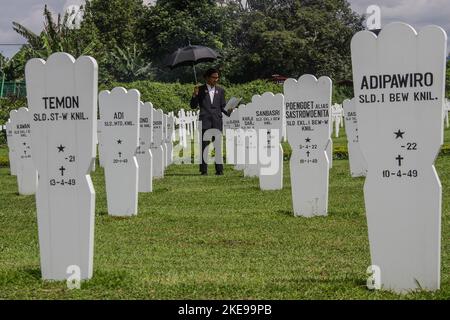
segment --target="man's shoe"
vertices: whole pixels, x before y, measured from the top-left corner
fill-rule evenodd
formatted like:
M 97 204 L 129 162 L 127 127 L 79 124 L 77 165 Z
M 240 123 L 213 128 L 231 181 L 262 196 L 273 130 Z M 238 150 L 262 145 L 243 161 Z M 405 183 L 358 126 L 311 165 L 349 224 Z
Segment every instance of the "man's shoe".
M 216 175 L 223 175 L 223 172 L 216 172 Z
M 208 175 L 207 172 L 201 172 L 201 175 L 204 176 Z

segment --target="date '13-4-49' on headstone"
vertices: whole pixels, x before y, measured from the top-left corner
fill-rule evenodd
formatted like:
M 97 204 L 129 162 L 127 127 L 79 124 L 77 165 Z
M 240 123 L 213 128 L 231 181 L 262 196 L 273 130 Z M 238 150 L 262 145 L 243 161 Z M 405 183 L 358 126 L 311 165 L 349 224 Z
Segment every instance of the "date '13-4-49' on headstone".
M 294 79 L 287 79 L 284 83 L 284 93 L 286 109 L 287 138 L 292 150 L 290 162 L 291 182 L 294 215 L 309 217 L 319 215 L 327 215 L 329 172 L 329 161 L 326 151 L 330 138 L 331 130 L 330 115 L 332 84 L 331 78 L 323 76 L 318 79 L 312 75 L 307 74 L 300 77 L 298 81 Z
M 444 30 L 436 26 L 427 26 L 418 33 L 409 25 L 402 23 L 391 23 L 382 29 L 378 37 L 371 32 L 363 31 L 356 34 L 351 43 L 354 88 L 358 121 L 360 147 L 368 165 L 368 172 L 364 187 L 364 194 L 372 264 L 379 267 L 382 288 L 402 292 L 416 289 L 433 290 L 440 289 L 441 185 L 433 163 L 443 142 L 443 99 L 444 95 L 447 37 Z
M 25 69 L 28 105 L 31 115 L 31 142 L 32 158 L 39 175 L 39 179 L 36 200 L 42 278 L 53 280 L 64 280 L 68 278 L 67 269 L 75 264 L 80 270 L 81 279 L 92 278 L 93 263 L 95 191 L 89 174 L 95 157 L 94 131 L 95 127 L 97 102 L 97 78 L 98 70 L 96 61 L 90 57 L 81 57 L 76 60 L 67 53 L 54 53 L 47 60 L 35 59 L 28 61 Z
M 116 87 L 110 92 L 106 90 L 99 93 L 99 102 L 101 125 L 101 138 L 103 145 L 105 156 L 105 177 L 107 200 L 108 214 L 114 216 L 128 216 L 137 215 L 138 203 L 138 166 L 136 154 L 139 144 L 140 97 L 140 92 L 134 89 L 128 91 L 124 88 L 120 87 Z

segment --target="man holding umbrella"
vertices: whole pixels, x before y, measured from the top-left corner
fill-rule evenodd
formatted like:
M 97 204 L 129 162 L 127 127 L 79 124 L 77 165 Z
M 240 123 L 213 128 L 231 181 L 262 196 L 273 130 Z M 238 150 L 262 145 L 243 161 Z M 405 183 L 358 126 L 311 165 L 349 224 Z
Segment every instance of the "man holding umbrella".
M 219 70 L 211 68 L 205 72 L 204 77 L 206 81 L 206 85 L 195 86 L 193 94 L 190 103 L 191 108 L 195 108 L 200 107 L 199 121 L 201 121 L 202 135 L 202 142 L 200 171 L 202 175 L 207 175 L 207 164 L 204 152 L 210 143 L 209 139 L 205 139 L 205 132 L 213 133 L 212 139 L 213 139 L 215 150 L 215 163 L 216 175 L 223 175 L 222 141 L 222 129 L 223 125 L 222 118 L 222 113 L 228 116 L 230 116 L 228 112 L 224 110 L 226 105 L 225 97 L 225 93 L 224 89 L 216 85 L 219 79 Z

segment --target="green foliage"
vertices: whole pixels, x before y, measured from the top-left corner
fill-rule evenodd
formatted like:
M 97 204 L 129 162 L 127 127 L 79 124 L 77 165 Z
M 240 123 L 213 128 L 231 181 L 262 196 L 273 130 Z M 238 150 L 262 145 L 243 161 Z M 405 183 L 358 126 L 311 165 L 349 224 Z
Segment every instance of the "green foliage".
M 295 77 L 305 73 L 310 73 L 318 76 L 327 75 L 336 80 L 351 79 L 350 48 L 350 40 L 354 33 L 362 29 L 362 18 L 352 11 L 347 1 L 343 0 L 323 0 L 317 1 L 293 0 L 291 1 L 278 1 L 270 6 L 268 1 L 263 1 L 256 5 L 256 9 L 243 13 L 237 29 L 234 44 L 236 54 L 230 57 L 229 69 L 233 73 L 229 75 L 231 82 L 243 82 L 258 78 L 267 78 L 276 73 L 288 76 Z
M 143 80 L 145 79 L 150 80 L 154 78 L 155 74 L 155 70 L 153 67 L 151 62 L 146 62 L 141 52 L 134 43 L 131 47 L 121 48 L 116 45 L 110 55 L 108 61 L 111 65 L 109 66 L 111 73 L 117 81 L 124 82 L 129 82 L 137 80 Z
M 177 111 L 182 108 L 186 110 L 190 109 L 189 103 L 193 92 L 193 84 L 165 83 L 146 81 L 134 81 L 136 82 L 126 83 L 114 82 L 108 85 L 101 86 L 101 89 L 106 89 L 110 90 L 114 87 L 119 86 L 129 89 L 136 89 L 140 91 L 142 101 L 149 101 L 153 103 L 154 107 L 160 108 L 166 112 L 173 111 Z M 251 101 L 251 97 L 256 94 L 262 94 L 268 91 L 275 94 L 282 92 L 284 86 L 263 80 L 258 80 L 247 83 L 228 86 L 223 86 L 226 93 L 226 100 L 234 96 L 243 98 L 242 103 L 247 103 Z

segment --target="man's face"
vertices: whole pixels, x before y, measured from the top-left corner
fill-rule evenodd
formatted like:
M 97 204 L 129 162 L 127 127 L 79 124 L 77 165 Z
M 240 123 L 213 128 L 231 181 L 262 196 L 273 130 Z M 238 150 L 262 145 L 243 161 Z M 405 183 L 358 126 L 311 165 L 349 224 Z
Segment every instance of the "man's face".
M 218 73 L 214 73 L 210 75 L 207 79 L 207 83 L 211 86 L 215 86 L 219 79 L 219 75 Z

